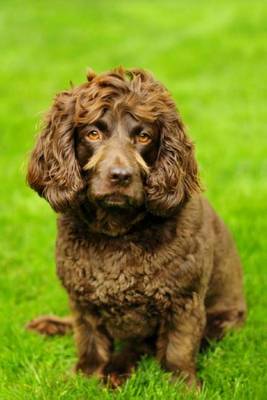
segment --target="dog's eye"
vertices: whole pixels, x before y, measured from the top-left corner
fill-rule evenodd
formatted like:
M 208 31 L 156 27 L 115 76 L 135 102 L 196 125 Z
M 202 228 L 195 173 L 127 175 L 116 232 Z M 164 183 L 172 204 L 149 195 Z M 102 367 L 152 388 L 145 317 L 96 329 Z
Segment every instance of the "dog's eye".
M 143 144 L 147 144 L 151 142 L 151 138 L 149 134 L 145 132 L 141 132 L 136 135 L 136 139 L 137 143 Z
M 93 141 L 100 141 L 102 139 L 102 135 L 101 134 L 98 130 L 94 129 L 87 132 L 86 137 L 88 140 Z

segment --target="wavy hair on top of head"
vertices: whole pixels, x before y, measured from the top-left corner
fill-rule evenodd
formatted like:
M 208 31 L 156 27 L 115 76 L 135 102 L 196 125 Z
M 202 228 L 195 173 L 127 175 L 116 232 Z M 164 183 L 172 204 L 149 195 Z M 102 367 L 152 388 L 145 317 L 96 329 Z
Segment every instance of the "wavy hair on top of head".
M 62 212 L 71 207 L 86 184 L 75 156 L 74 129 L 81 124 L 92 122 L 101 116 L 103 109 L 122 105 L 127 110 L 143 120 L 156 123 L 160 131 L 160 143 L 157 160 L 150 170 L 145 183 L 146 201 L 147 210 L 158 215 L 167 216 L 175 212 L 181 203 L 200 190 L 197 166 L 194 154 L 194 146 L 187 136 L 174 102 L 165 87 L 153 78 L 151 74 L 141 69 L 134 69 L 126 70 L 120 67 L 109 72 L 97 75 L 90 70 L 87 77 L 88 82 L 57 95 L 52 106 L 45 119 L 43 129 L 37 140 L 37 144 L 32 153 L 30 158 L 27 178 L 29 185 L 48 201 L 55 211 Z

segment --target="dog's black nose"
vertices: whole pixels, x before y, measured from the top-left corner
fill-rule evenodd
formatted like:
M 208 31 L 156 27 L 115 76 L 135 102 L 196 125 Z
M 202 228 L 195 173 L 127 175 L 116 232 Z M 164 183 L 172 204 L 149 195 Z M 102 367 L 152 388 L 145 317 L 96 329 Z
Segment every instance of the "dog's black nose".
M 132 171 L 130 168 L 120 167 L 112 167 L 110 171 L 110 179 L 112 183 L 117 184 L 124 186 L 125 186 L 129 185 L 132 179 Z

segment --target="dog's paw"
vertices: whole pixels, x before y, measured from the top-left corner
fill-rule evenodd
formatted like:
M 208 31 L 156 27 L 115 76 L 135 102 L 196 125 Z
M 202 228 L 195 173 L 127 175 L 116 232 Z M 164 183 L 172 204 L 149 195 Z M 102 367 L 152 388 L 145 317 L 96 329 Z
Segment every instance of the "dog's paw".
M 125 383 L 125 382 L 131 375 L 130 373 L 120 374 L 119 374 L 115 372 L 111 372 L 110 374 L 106 375 L 104 381 L 107 385 L 109 387 L 113 389 L 115 389 L 119 387 Z
M 40 334 L 49 336 L 58 335 L 63 335 L 71 331 L 73 327 L 73 322 L 71 317 L 59 318 L 61 317 L 53 316 L 41 316 L 29 322 L 26 326 L 27 329 L 33 331 L 37 332 Z
M 172 383 L 176 383 L 177 381 L 181 381 L 190 389 L 197 390 L 195 391 L 200 392 L 202 387 L 202 385 L 201 381 L 197 378 L 195 373 L 191 373 L 183 371 L 172 372 L 170 380 Z
M 95 365 L 91 365 L 88 361 L 85 361 L 79 360 L 74 367 L 73 372 L 77 374 L 81 374 L 87 377 L 94 377 L 100 380 L 105 381 L 105 377 L 104 370 L 105 364 L 101 365 L 100 364 L 97 368 Z

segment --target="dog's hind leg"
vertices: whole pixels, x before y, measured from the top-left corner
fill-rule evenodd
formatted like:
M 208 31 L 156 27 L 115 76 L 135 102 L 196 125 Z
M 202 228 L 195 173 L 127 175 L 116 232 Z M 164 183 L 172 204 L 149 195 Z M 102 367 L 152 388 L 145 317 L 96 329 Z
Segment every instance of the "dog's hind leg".
M 232 245 L 224 257 L 215 259 L 215 264 L 209 287 L 205 301 L 206 311 L 206 325 L 202 342 L 202 350 L 208 345 L 210 341 L 222 339 L 228 331 L 239 327 L 244 323 L 246 316 L 246 305 L 243 292 L 242 271 L 240 260 L 234 245 Z
M 40 334 L 49 336 L 60 335 L 65 335 L 73 330 L 73 320 L 72 316 L 62 317 L 46 315 L 45 316 L 41 316 L 29 322 L 26 326 L 27 329 L 33 331 L 37 332 Z

